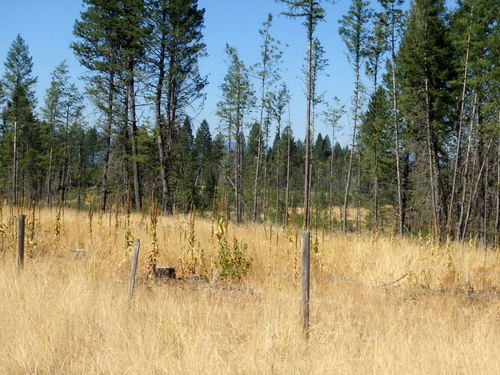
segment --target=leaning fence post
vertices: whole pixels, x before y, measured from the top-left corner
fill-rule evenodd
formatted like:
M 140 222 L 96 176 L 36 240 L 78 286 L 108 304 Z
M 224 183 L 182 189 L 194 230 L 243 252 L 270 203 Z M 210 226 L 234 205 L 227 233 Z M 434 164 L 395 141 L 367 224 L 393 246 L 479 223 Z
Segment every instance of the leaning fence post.
M 16 265 L 18 269 L 22 269 L 24 264 L 24 248 L 25 240 L 24 242 L 25 236 L 25 215 L 18 215 L 18 223 L 17 244 L 17 248 Z
M 310 338 L 309 337 L 309 308 L 310 286 L 310 232 L 304 232 L 301 234 L 302 238 L 302 315 L 303 333 L 306 339 Z
M 140 241 L 139 239 L 135 241 L 134 247 L 134 251 L 132 260 L 130 277 L 128 295 L 129 303 L 132 299 L 135 283 L 135 277 L 137 268 L 138 258 L 140 246 Z

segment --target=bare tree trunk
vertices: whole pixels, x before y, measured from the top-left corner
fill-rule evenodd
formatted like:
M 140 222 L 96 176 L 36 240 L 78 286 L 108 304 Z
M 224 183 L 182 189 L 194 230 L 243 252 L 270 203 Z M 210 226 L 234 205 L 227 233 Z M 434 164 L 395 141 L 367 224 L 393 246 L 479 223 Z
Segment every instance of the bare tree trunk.
M 165 122 L 161 112 L 165 74 L 166 37 L 166 32 L 163 30 L 159 46 L 158 71 L 158 76 L 155 91 L 155 117 L 157 134 L 156 135 L 159 159 L 160 175 L 162 190 L 162 211 L 167 213 L 167 197 L 170 196 L 170 188 L 167 173 L 165 166 L 166 162 L 165 152 L 166 148 Z M 161 21 L 162 24 L 166 22 L 167 12 L 166 6 L 163 6 L 162 10 Z
M 258 140 L 257 151 L 256 164 L 254 181 L 253 194 L 252 221 L 256 222 L 257 216 L 257 201 L 258 189 L 259 183 L 258 185 L 260 171 L 260 167 L 262 142 L 262 109 L 261 112 L 261 125 L 259 125 Z
M 495 218 L 494 239 L 494 247 L 498 247 L 500 243 L 500 139 L 497 139 L 497 153 L 496 164 L 497 168 L 496 189 L 496 201 Z
M 82 177 L 83 173 L 82 172 L 83 166 L 82 147 L 80 143 L 78 150 L 78 164 L 79 168 L 78 175 L 77 199 L 77 210 L 81 210 L 81 206 L 82 200 L 81 201 L 82 181 Z
M 242 146 L 243 138 L 242 127 L 243 121 L 241 117 L 241 110 L 239 102 L 236 109 L 235 134 L 236 147 L 235 152 L 235 185 L 236 215 L 236 219 L 237 223 L 243 223 L 242 210 L 242 180 L 241 182 L 242 174 L 242 162 L 243 144 Z M 239 95 L 237 101 L 240 101 Z
M 445 230 L 445 225 L 446 221 L 444 215 L 445 210 L 443 197 L 443 193 L 440 172 L 437 157 L 436 137 L 432 128 L 430 113 L 430 102 L 428 86 L 428 80 L 425 78 L 425 82 L 426 124 L 428 153 L 429 163 L 429 181 L 431 186 L 433 218 L 434 222 L 434 235 L 435 240 L 441 241 Z
M 308 46 L 307 69 L 307 100 L 306 123 L 305 148 L 305 158 L 304 181 L 304 231 L 310 231 L 310 193 L 311 171 L 310 167 L 311 141 L 311 120 L 312 100 L 313 68 L 312 64 L 313 42 L 313 35 L 312 22 L 310 19 L 308 30 Z
M 50 207 L 51 201 L 50 203 L 51 187 L 52 170 L 53 154 L 53 147 L 51 143 L 49 154 L 49 163 L 48 170 L 46 178 L 46 205 Z
M 128 66 L 127 89 L 128 105 L 129 103 L 128 119 L 131 135 L 132 165 L 134 190 L 135 206 L 136 210 L 141 211 L 142 207 L 140 182 L 138 158 L 137 139 L 137 123 L 136 116 L 135 93 L 134 64 L 131 58 L 129 59 Z
M 485 155 L 485 164 L 486 166 L 484 174 L 483 197 L 483 203 L 482 232 L 483 246 L 486 247 L 488 242 L 488 233 L 487 228 L 488 216 L 488 191 L 489 169 L 489 159 L 488 155 Z
M 108 195 L 108 179 L 110 163 L 111 145 L 111 136 L 113 121 L 114 98 L 115 84 L 115 77 L 114 72 L 109 72 L 109 78 L 108 95 L 107 122 L 105 130 L 105 137 L 104 164 L 102 177 L 101 182 L 101 193 L 100 210 L 104 213 L 106 210 L 107 201 Z
M 437 201 L 436 197 L 437 195 L 435 183 L 434 163 L 433 156 L 432 137 L 429 111 L 430 111 L 429 103 L 428 88 L 428 82 L 426 78 L 425 82 L 426 116 L 426 126 L 427 136 L 426 138 L 427 144 L 429 175 L 429 183 L 431 190 L 431 206 L 433 218 L 434 236 L 435 241 L 439 236 L 439 232 L 438 228 L 439 222 L 439 214 L 437 208 Z
M 473 140 L 474 130 L 474 124 L 476 112 L 477 96 L 475 92 L 473 104 L 473 109 L 471 117 L 469 129 L 468 133 L 466 154 L 464 164 L 464 170 L 462 173 L 462 181 L 461 185 L 462 191 L 462 195 L 460 205 L 460 211 L 458 223 L 457 223 L 455 232 L 457 237 L 461 238 L 462 228 L 465 211 L 465 207 L 466 199 L 468 188 L 468 181 L 470 158 L 471 151 Z
M 291 143 L 290 137 L 291 139 L 290 134 L 287 134 L 287 166 L 286 179 L 285 200 L 285 215 L 284 219 L 285 227 L 289 226 L 288 225 L 289 209 L 289 191 L 290 169 L 290 141 Z
M 260 116 L 258 136 L 257 154 L 255 174 L 254 180 L 253 195 L 252 221 L 256 222 L 257 216 L 257 200 L 259 181 L 260 166 L 262 155 L 262 139 L 263 119 L 265 103 L 266 88 L 267 70 L 267 59 L 264 58 L 263 65 L 263 72 L 261 82 L 261 97 Z M 264 51 L 264 56 L 267 56 L 267 44 L 265 44 L 266 48 Z
M 400 162 L 400 140 L 399 136 L 400 131 L 399 127 L 397 98 L 396 85 L 395 62 L 395 37 L 396 39 L 395 21 L 393 17 L 391 24 L 392 29 L 391 32 L 391 75 L 393 107 L 394 123 L 395 149 L 396 168 L 397 188 L 398 218 L 397 232 L 399 236 L 402 236 L 405 222 L 405 213 L 403 209 L 402 188 L 402 184 Z M 394 14 L 394 3 L 391 3 L 391 14 Z
M 470 33 L 468 34 L 466 51 L 463 84 L 462 89 L 461 104 L 459 118 L 459 125 L 457 137 L 456 153 L 455 158 L 453 172 L 452 188 L 450 196 L 450 200 L 448 209 L 447 226 L 446 228 L 448 237 L 452 237 L 453 215 L 454 208 L 455 202 L 455 194 L 457 187 L 457 180 L 461 149 L 461 142 L 463 125 L 464 119 L 465 97 L 467 85 L 468 62 L 469 58 L 470 40 L 471 36 Z
M 353 134 L 348 166 L 346 183 L 345 187 L 343 208 L 342 227 L 343 231 L 347 230 L 347 220 L 348 200 L 351 182 L 352 167 L 355 147 L 357 142 L 357 128 L 358 114 L 360 87 L 360 81 L 359 66 L 355 70 L 356 79 L 355 84 L 355 92 L 354 115 L 354 119 Z
M 478 174 L 476 180 L 471 196 L 469 200 L 465 216 L 461 237 L 462 242 L 464 240 L 467 233 L 470 216 L 472 205 L 475 201 L 475 199 L 478 189 L 487 161 L 487 156 L 489 153 L 494 138 L 491 138 L 486 149 L 484 157 Z
M 374 179 L 374 213 L 375 227 L 378 232 L 379 229 L 379 223 L 380 220 L 379 215 L 379 181 L 378 160 L 378 156 L 376 150 L 375 152 L 375 165 L 374 170 L 375 168 Z
M 275 225 L 278 226 L 279 224 L 279 199 L 280 193 L 279 195 L 280 187 L 279 188 L 280 181 L 279 177 L 280 163 L 280 156 L 281 134 L 281 125 L 280 121 L 278 121 L 277 126 L 277 136 L 278 142 L 277 146 L 276 165 L 276 216 Z
M 15 207 L 18 203 L 18 194 L 17 190 L 18 182 L 18 166 L 17 153 L 18 155 L 17 146 L 17 138 L 18 134 L 17 121 L 14 121 L 13 147 L 13 156 L 12 179 L 12 203 Z
M 328 207 L 329 213 L 328 211 L 329 219 L 329 228 L 330 232 L 332 230 L 333 222 L 333 187 L 334 165 L 334 127 L 332 127 L 332 136 L 331 151 L 330 160 L 329 183 Z

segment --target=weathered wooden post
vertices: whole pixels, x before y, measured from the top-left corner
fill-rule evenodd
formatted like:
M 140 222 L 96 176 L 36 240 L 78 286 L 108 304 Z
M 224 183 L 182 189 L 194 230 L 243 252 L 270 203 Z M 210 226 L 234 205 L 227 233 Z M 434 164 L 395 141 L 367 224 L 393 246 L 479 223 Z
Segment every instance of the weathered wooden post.
M 309 337 L 309 309 L 310 287 L 310 232 L 304 232 L 300 235 L 302 235 L 302 315 L 303 333 L 306 339 L 310 338 Z
M 132 260 L 130 277 L 129 286 L 128 296 L 129 302 L 132 300 L 134 288 L 135 286 L 135 278 L 137 267 L 139 253 L 140 245 L 140 241 L 139 239 L 135 241 L 134 248 L 133 256 Z
M 18 215 L 18 223 L 17 244 L 17 248 L 16 265 L 18 269 L 22 269 L 24 264 L 24 255 L 25 233 L 25 215 Z

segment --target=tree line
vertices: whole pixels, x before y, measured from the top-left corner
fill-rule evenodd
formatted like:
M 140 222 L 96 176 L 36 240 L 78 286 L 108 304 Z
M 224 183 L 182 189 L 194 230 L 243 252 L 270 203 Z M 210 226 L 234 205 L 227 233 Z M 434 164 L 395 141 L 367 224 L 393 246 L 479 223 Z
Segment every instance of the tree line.
M 244 221 L 270 221 L 279 225 L 302 224 L 306 229 L 317 228 L 352 230 L 369 229 L 428 235 L 437 240 L 454 239 L 479 239 L 498 246 L 500 229 L 500 170 L 499 57 L 500 45 L 495 0 L 461 0 L 449 11 L 442 0 L 414 0 L 406 11 L 402 0 L 352 1 L 348 10 L 340 19 L 338 30 L 344 46 L 323 46 L 317 35 L 317 26 L 326 19 L 325 0 L 281 0 L 284 15 L 303 23 L 308 43 L 303 67 L 306 97 L 305 140 L 294 137 L 289 108 L 292 94 L 281 74 L 285 57 L 282 44 L 273 37 L 273 15 L 268 16 L 258 30 L 260 45 L 257 62 L 250 64 L 242 60 L 236 46 L 226 45 L 228 64 L 217 105 L 218 124 L 200 123 L 195 131 L 191 114 L 202 106 L 208 80 L 199 70 L 199 59 L 207 55 L 203 35 L 205 9 L 199 8 L 197 0 L 84 0 L 85 9 L 74 25 L 72 49 L 85 70 L 85 94 L 74 84 L 65 61 L 54 69 L 39 112 L 34 90 L 37 80 L 32 73 L 33 64 L 26 42 L 19 35 L 12 43 L 5 62 L 0 87 L 0 194 L 13 205 L 39 204 L 72 206 L 80 209 L 95 204 L 103 213 L 121 205 L 142 211 L 154 200 L 165 214 L 194 210 L 220 213 L 240 223 Z M 324 48 L 344 49 L 354 75 L 351 105 L 346 109 L 338 99 L 318 90 L 318 84 L 329 69 Z M 341 146 L 336 140 L 340 119 L 349 112 L 353 136 L 349 146 Z M 91 124 L 84 116 L 85 95 L 89 98 L 96 115 Z M 328 124 L 328 135 L 316 131 L 318 124 Z

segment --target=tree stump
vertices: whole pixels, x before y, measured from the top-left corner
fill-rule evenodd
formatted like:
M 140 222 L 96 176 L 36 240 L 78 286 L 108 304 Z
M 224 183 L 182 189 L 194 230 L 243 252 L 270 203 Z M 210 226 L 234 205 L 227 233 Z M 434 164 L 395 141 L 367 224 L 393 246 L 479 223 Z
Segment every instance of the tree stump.
M 155 270 L 155 278 L 160 279 L 176 279 L 176 275 L 175 268 L 171 267 L 156 267 Z

